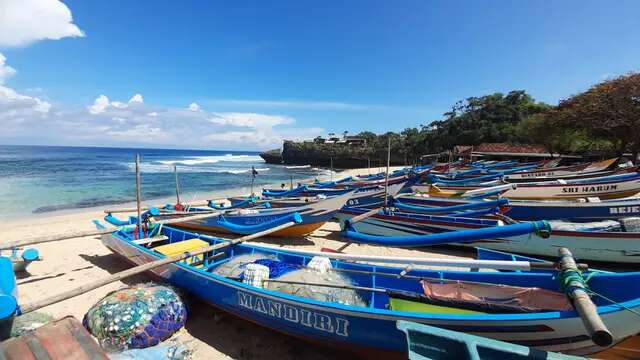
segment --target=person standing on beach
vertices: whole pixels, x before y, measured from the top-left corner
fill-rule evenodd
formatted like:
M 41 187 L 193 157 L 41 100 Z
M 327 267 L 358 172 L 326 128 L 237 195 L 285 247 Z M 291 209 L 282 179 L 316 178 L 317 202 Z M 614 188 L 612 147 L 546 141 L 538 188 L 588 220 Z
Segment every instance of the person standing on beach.
M 251 182 L 251 195 L 252 197 L 255 196 L 253 189 L 256 176 L 258 175 L 258 171 L 256 170 L 254 166 L 252 166 L 251 169 L 251 173 L 252 177 Z

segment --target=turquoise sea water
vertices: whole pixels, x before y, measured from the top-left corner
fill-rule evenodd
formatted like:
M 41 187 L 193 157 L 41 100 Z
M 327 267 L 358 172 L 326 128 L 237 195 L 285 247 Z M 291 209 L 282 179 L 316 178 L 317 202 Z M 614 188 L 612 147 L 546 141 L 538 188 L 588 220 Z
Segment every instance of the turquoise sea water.
M 292 178 L 299 180 L 310 178 L 318 173 L 318 169 L 287 169 L 283 166 L 267 164 L 259 157 L 257 152 L 112 148 L 29 146 L 0 146 L 0 218 L 4 218 L 36 213 L 44 213 L 59 210 L 92 207 L 135 201 L 135 154 L 141 154 L 142 198 L 146 200 L 170 197 L 175 194 L 173 166 L 178 168 L 181 190 L 184 200 L 189 200 L 192 194 L 205 192 L 215 198 L 215 192 L 235 188 L 249 187 L 251 182 L 250 166 L 254 166 L 259 173 L 256 179 L 256 190 L 260 185 L 287 182 Z

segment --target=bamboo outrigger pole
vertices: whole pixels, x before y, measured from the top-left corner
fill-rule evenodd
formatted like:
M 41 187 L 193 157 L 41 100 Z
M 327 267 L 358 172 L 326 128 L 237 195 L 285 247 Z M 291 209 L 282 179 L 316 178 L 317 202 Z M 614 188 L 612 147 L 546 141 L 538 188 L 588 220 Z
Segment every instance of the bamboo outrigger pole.
M 377 208 L 370 210 L 362 214 L 360 214 L 349 219 L 346 221 L 350 224 L 354 224 L 367 218 L 375 215 L 379 212 L 380 208 Z
M 590 297 L 582 278 L 572 278 L 570 273 L 565 286 L 568 295 L 571 300 L 576 311 L 579 315 L 589 335 L 594 343 L 605 348 L 613 343 L 613 337 L 611 333 L 603 322 L 598 313 L 597 307 L 595 306 Z M 560 275 L 564 277 L 566 272 L 579 274 L 578 269 L 572 254 L 568 249 L 563 247 L 558 249 L 560 257 L 559 264 Z
M 230 240 L 226 243 L 220 243 L 178 255 L 161 259 L 144 264 L 110 275 L 106 277 L 45 299 L 37 301 L 21 306 L 21 315 L 37 310 L 44 307 L 82 294 L 95 289 L 122 279 L 165 265 L 169 264 L 201 254 L 208 252 L 217 250 L 267 235 L 292 226 L 299 223 L 293 221 L 253 234 L 232 240 Z
M 123 213 L 136 212 L 138 208 L 122 208 L 120 209 L 106 209 L 105 208 L 104 213 Z M 206 206 L 210 203 L 208 202 L 187 202 L 189 203 L 185 203 L 185 205 L 192 206 Z M 159 208 L 163 207 L 165 205 L 160 205 L 156 206 L 145 206 L 141 207 L 141 210 L 144 211 L 148 210 L 154 207 Z M 227 198 L 217 198 L 215 199 L 211 199 L 211 201 L 224 200 Z
M 75 238 L 108 234 L 119 229 L 118 226 L 106 229 L 70 232 L 65 234 L 46 236 L 36 238 L 17 240 L 6 242 L 0 244 L 0 250 L 8 249 L 49 242 L 64 240 Z M 170 219 L 153 222 L 156 224 L 168 224 L 201 219 L 222 214 L 222 212 L 215 212 L 213 213 L 201 214 Z

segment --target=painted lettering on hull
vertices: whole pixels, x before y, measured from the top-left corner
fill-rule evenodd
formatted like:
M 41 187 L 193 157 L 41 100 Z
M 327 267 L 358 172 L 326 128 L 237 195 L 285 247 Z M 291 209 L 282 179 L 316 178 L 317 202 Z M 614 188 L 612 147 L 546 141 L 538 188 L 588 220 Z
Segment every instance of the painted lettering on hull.
M 555 172 L 537 172 L 535 173 L 524 173 L 519 176 L 522 178 L 527 178 L 544 177 L 551 176 L 555 175 Z
M 640 213 L 640 206 L 623 206 L 619 207 L 615 207 L 609 208 L 610 215 L 611 214 L 633 214 Z
M 238 305 L 246 309 L 276 318 L 282 319 L 294 323 L 298 323 L 304 326 L 344 337 L 348 337 L 348 330 L 349 322 L 347 319 L 315 312 L 285 303 L 272 300 L 250 294 L 239 290 L 237 294 L 238 301 Z
M 562 188 L 562 193 L 596 193 L 600 192 L 613 191 L 618 189 L 618 185 L 599 185 L 595 186 L 584 186 L 566 187 Z

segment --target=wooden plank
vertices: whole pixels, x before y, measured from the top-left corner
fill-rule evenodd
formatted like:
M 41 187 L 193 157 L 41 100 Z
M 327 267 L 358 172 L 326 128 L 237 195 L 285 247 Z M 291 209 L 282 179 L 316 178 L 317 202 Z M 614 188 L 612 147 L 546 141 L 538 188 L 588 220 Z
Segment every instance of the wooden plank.
M 108 360 L 107 356 L 94 339 L 88 333 L 77 319 L 70 316 L 51 322 L 19 337 L 13 338 L 0 343 L 0 354 L 4 355 L 4 359 L 11 360 Z

